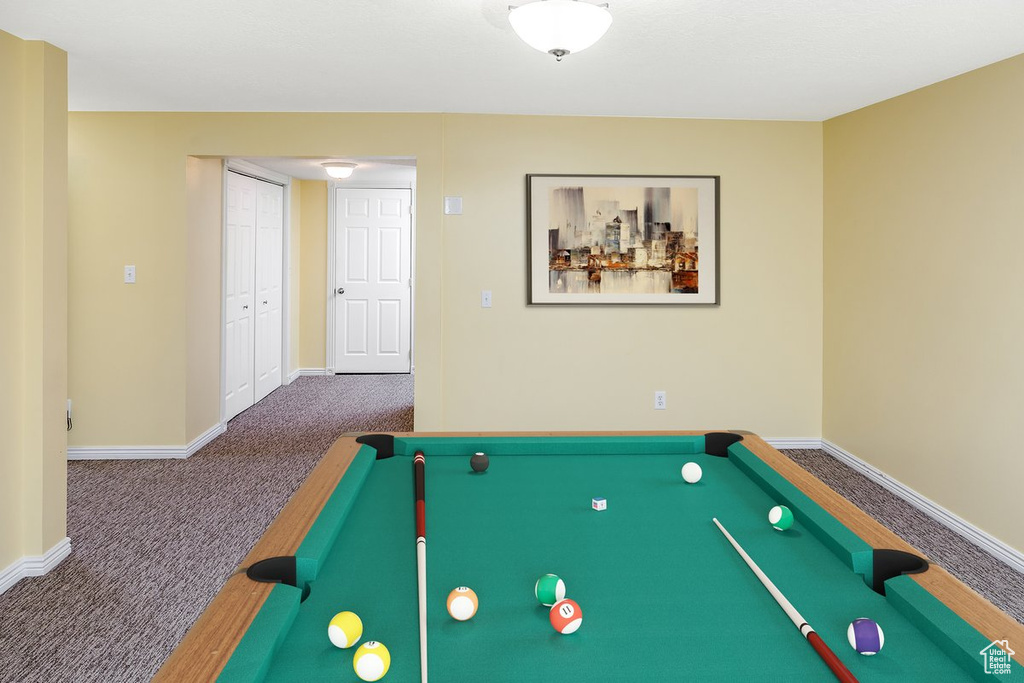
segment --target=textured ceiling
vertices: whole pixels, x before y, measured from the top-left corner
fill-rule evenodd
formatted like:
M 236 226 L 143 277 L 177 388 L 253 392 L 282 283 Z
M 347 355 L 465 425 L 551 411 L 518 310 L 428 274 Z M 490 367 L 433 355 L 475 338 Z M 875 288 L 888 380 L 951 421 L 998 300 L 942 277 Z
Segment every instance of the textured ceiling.
M 68 51 L 71 110 L 256 111 L 398 111 L 823 120 L 1024 52 L 1024 0 L 609 0 L 614 21 L 607 35 L 595 46 L 559 62 L 528 47 L 515 36 L 507 22 L 507 0 L 0 0 L 0 29 L 26 39 L 42 39 Z

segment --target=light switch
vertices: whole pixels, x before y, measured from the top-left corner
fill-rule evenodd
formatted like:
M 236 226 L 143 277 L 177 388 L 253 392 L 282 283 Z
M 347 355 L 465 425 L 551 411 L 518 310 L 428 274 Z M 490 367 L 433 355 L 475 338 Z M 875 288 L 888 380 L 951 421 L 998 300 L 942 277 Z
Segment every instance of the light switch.
M 449 215 L 460 215 L 463 213 L 462 206 L 462 196 L 446 196 L 444 199 L 444 214 Z
M 481 293 L 481 308 L 490 308 L 492 304 L 492 294 L 490 290 L 483 290 Z
M 134 265 L 126 265 L 124 268 L 124 283 L 128 284 L 132 284 L 136 283 L 136 269 Z

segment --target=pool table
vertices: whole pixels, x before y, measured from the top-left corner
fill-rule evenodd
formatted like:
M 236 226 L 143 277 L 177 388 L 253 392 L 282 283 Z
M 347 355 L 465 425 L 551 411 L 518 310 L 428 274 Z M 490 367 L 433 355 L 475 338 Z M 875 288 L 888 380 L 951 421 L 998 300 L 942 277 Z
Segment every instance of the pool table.
M 336 649 L 327 638 L 327 625 L 336 611 L 355 611 L 364 623 L 363 639 L 385 643 L 393 660 L 384 681 L 420 681 L 420 657 L 412 458 L 417 450 L 425 454 L 428 669 L 433 681 L 529 681 L 834 680 L 831 672 L 711 521 L 717 517 L 860 681 L 990 680 L 981 650 L 997 639 L 1024 653 L 1024 629 L 836 493 L 751 432 L 663 433 L 425 434 L 345 435 L 333 446 L 157 674 L 156 680 L 285 681 L 354 681 L 353 649 Z M 584 614 L 581 629 L 570 635 L 557 634 L 533 592 L 535 580 L 546 572 L 559 575 Z M 885 631 L 885 645 L 877 656 L 858 655 L 846 641 L 847 624 L 859 616 L 875 619 Z M 465 584 L 479 595 L 479 612 L 469 621 L 457 622 L 445 611 L 448 592 Z M 796 518 L 791 529 L 777 532 L 766 520 L 769 508 L 787 504 Z M 684 482 L 679 470 L 687 461 L 699 463 L 704 475 L 695 485 Z M 473 472 L 469 458 L 479 450 L 491 459 L 486 473 Z M 1024 679 L 1018 654 L 1006 680 Z M 593 510 L 592 498 L 605 497 L 608 509 Z

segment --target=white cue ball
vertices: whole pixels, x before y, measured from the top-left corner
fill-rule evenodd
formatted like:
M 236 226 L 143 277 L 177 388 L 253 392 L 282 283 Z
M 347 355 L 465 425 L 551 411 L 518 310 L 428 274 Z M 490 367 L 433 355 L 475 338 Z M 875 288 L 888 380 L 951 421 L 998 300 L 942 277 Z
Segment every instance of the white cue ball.
M 697 463 L 689 462 L 683 466 L 681 471 L 683 479 L 689 484 L 693 484 L 699 482 L 702 476 L 702 469 Z

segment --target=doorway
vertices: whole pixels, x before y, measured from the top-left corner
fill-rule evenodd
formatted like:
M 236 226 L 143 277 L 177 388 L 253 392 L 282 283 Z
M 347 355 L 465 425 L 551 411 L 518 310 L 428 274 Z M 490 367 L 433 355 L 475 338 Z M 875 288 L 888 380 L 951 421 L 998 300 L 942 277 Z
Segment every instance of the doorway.
M 398 374 L 415 372 L 414 328 L 415 324 L 414 287 L 415 280 L 416 170 L 415 158 L 393 158 L 359 159 L 358 178 L 330 182 L 328 188 L 328 242 L 326 326 L 326 369 L 328 374 Z

